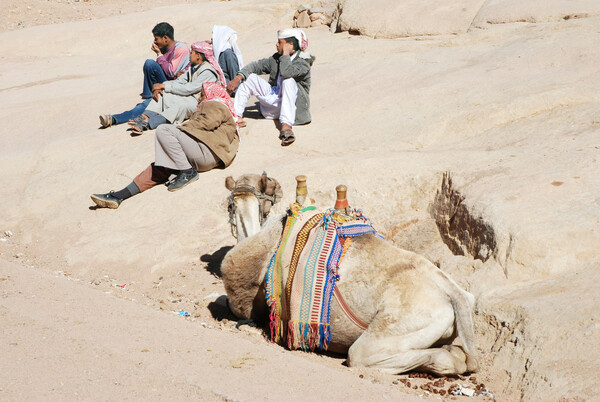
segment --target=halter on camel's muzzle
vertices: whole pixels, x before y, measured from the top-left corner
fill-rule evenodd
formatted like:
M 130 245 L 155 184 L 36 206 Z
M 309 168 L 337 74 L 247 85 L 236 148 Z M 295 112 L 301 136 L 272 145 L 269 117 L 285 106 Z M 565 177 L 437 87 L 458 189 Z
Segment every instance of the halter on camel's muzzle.
M 268 215 L 272 206 L 278 201 L 276 193 L 270 195 L 260 191 L 251 185 L 245 184 L 240 184 L 235 186 L 228 198 L 228 202 L 229 222 L 231 226 L 231 233 L 237 240 L 238 236 L 237 224 L 235 218 L 236 208 L 235 199 L 240 196 L 245 195 L 252 195 L 258 199 L 259 209 L 259 215 L 260 225 L 262 226 Z

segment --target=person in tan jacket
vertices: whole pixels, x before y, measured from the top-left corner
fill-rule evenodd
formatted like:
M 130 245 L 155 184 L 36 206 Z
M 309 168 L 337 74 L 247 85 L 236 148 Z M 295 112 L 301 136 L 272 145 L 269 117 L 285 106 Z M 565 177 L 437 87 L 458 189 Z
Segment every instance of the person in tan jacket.
M 98 207 L 115 209 L 127 198 L 160 184 L 166 183 L 171 175 L 176 174 L 175 178 L 168 183 L 168 191 L 179 190 L 199 178 L 198 172 L 204 172 L 217 167 L 226 168 L 234 161 L 239 145 L 238 129 L 233 116 L 233 104 L 225 88 L 219 83 L 204 83 L 199 105 L 188 121 L 179 126 L 168 124 L 161 125 L 156 129 L 155 161 L 134 178 L 133 182 L 121 190 L 102 194 L 94 194 L 90 197 Z

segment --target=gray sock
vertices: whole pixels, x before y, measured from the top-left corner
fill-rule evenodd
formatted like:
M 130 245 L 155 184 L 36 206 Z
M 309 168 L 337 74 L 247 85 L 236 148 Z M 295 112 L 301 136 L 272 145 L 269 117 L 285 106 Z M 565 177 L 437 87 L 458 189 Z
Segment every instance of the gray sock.
M 140 189 L 138 187 L 135 183 L 136 182 L 132 182 L 125 188 L 129 191 L 131 195 L 132 196 L 137 194 L 140 193 Z

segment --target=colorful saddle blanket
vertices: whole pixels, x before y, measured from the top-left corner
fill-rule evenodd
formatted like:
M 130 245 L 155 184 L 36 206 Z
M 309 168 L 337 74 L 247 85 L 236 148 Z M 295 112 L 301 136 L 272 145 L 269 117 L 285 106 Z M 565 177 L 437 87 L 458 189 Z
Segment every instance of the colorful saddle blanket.
M 285 344 L 291 349 L 313 350 L 317 348 L 326 350 L 331 340 L 330 327 L 330 304 L 338 275 L 339 263 L 350 243 L 343 240 L 367 233 L 377 233 L 366 218 L 357 210 L 352 212 L 352 219 L 338 219 L 338 211 L 332 210 L 323 212 L 312 206 L 303 209 L 291 208 L 281 239 L 267 269 L 267 301 L 270 307 L 270 328 L 272 341 Z

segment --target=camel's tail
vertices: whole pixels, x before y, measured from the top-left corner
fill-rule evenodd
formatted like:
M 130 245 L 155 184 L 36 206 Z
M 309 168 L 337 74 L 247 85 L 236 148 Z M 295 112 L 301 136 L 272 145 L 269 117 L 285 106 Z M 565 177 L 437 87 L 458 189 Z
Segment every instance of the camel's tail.
M 458 334 L 462 342 L 464 350 L 467 354 L 468 371 L 475 372 L 478 367 L 476 360 L 476 355 L 474 329 L 472 314 L 473 314 L 474 299 L 473 295 L 464 290 L 442 271 L 436 268 L 443 280 L 438 281 L 451 300 L 455 316 L 455 323 Z
M 474 333 L 472 315 L 472 309 L 471 302 L 468 297 L 462 289 L 457 289 L 458 295 L 451 295 L 453 308 L 455 313 L 455 321 L 458 333 L 463 343 L 465 351 L 473 356 L 476 356 L 474 337 Z

